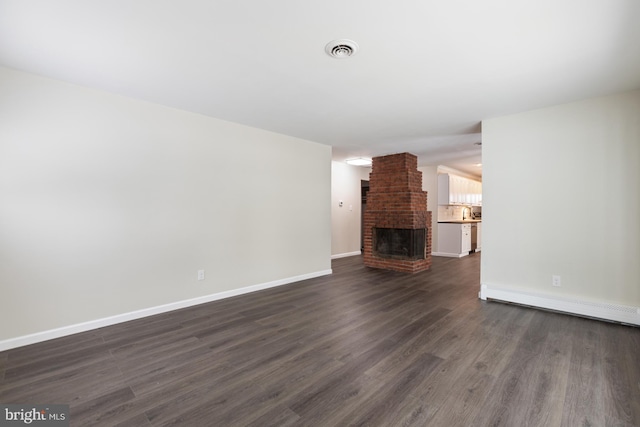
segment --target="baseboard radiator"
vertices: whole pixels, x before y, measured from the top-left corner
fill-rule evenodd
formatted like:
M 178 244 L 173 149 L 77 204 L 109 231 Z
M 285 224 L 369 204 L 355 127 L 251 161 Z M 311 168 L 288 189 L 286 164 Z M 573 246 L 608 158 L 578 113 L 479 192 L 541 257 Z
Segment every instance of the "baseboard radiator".
M 588 301 L 545 294 L 536 293 L 515 289 L 509 289 L 483 284 L 478 297 L 483 300 L 493 300 L 514 303 L 539 308 L 552 310 L 587 317 L 623 323 L 631 325 L 640 326 L 640 307 L 635 307 L 609 303 Z

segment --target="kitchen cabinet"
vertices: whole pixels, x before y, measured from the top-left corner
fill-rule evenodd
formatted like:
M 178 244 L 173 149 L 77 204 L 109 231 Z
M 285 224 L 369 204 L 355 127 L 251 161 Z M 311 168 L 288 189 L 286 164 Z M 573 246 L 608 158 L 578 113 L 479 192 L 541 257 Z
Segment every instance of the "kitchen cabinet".
M 438 205 L 458 205 L 481 206 L 482 198 L 482 186 L 481 182 L 450 174 L 438 174 Z
M 440 174 L 438 177 L 438 205 L 444 205 L 463 204 L 463 193 L 461 177 L 449 174 Z
M 461 224 L 461 251 L 460 253 L 464 255 L 468 255 L 471 250 L 471 224 Z
M 478 181 L 468 180 L 470 184 L 470 204 L 473 206 L 482 206 L 482 183 Z
M 471 223 L 438 223 L 438 249 L 436 255 L 442 256 L 461 257 L 468 255 L 471 250 Z

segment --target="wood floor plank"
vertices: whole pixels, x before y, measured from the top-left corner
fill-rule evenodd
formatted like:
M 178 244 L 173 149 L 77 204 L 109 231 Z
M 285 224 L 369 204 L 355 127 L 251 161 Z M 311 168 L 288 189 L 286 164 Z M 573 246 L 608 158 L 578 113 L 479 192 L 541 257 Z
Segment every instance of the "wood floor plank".
M 276 405 L 253 421 L 249 422 L 239 421 L 238 425 L 241 425 L 247 427 L 286 427 L 298 425 L 300 417 L 288 408 Z
M 79 404 L 77 404 L 70 406 L 70 417 L 76 425 L 87 425 L 92 417 L 97 413 L 103 413 L 112 408 L 118 405 L 133 401 L 136 397 L 132 390 L 128 387 L 123 387 Z
M 155 372 L 132 379 L 128 383 L 131 388 L 138 397 L 143 397 L 160 393 L 164 390 L 171 390 L 177 387 L 183 389 L 190 386 L 190 384 L 197 383 L 203 378 L 207 378 L 212 382 L 234 370 L 232 366 L 226 363 L 212 363 L 212 356 L 200 358 L 185 363 L 181 363 L 168 369 Z
M 605 413 L 619 424 L 640 425 L 640 339 L 637 335 L 628 337 L 625 330 L 611 324 L 603 324 L 601 331 L 601 345 L 603 342 L 603 358 L 604 376 L 607 380 L 605 384 L 605 388 L 608 399 L 605 399 Z M 629 359 L 628 354 L 636 354 L 635 360 Z
M 611 425 L 627 427 L 640 425 L 640 328 L 596 321 L 478 299 L 480 253 L 459 259 L 434 257 L 432 270 L 411 275 L 365 267 L 360 256 L 332 260 L 333 274 L 204 304 L 0 353 L 0 401 L 4 403 L 69 403 L 72 426 L 162 426 L 166 425 L 301 426 L 347 425 L 380 426 L 471 425 L 484 426 Z
M 148 427 L 152 426 L 147 417 L 144 413 L 139 415 L 134 417 L 114 425 L 114 427 Z
M 205 347 L 195 347 L 197 348 L 177 354 L 172 355 L 147 364 L 141 363 L 134 363 L 124 366 L 119 362 L 119 366 L 121 370 L 127 378 L 127 383 L 138 396 L 163 386 L 165 387 L 176 381 L 181 381 L 185 378 L 180 375 L 190 375 L 194 372 L 198 372 L 209 368 L 212 359 L 210 350 Z M 217 364 L 221 368 L 229 369 L 227 364 Z
M 456 381 L 451 383 L 450 392 L 444 401 L 438 402 L 427 400 L 433 406 L 436 408 L 435 412 L 426 419 L 425 425 L 444 426 L 469 426 L 476 425 L 477 420 L 484 409 L 483 404 L 495 381 L 495 377 L 477 370 L 473 368 L 469 368 L 466 373 L 459 377 Z
M 568 427 L 577 425 L 584 426 L 596 426 L 605 425 L 605 410 L 604 405 L 605 397 L 601 391 L 606 389 L 606 380 L 602 361 L 604 356 L 603 347 L 600 343 L 603 335 L 601 323 L 577 318 L 571 321 L 573 331 L 572 335 L 573 349 L 570 362 L 568 383 L 563 408 L 562 426 Z
M 324 378 L 331 377 L 339 370 L 344 367 L 344 364 L 335 360 L 306 353 L 295 358 L 288 362 L 269 371 L 265 374 L 258 372 L 253 381 L 262 391 L 249 399 L 244 400 L 240 405 L 234 409 L 236 421 L 239 425 L 251 424 L 260 419 L 264 421 L 279 417 L 280 413 L 272 414 L 272 408 L 276 407 L 289 409 L 286 413 L 296 414 L 286 406 L 290 401 L 290 397 L 302 393 L 310 383 L 317 383 Z M 300 419 L 297 413 L 295 418 Z
M 80 364 L 74 369 L 56 370 L 56 374 L 45 377 L 40 375 L 36 381 L 24 382 L 4 388 L 0 398 L 3 403 L 50 403 L 63 402 L 70 405 L 79 404 L 113 390 L 125 387 L 125 378 L 112 359 L 104 359 L 91 364 Z M 50 395 L 55 395 L 58 400 L 54 402 L 49 399 Z
M 58 357 L 64 359 L 69 355 L 73 358 L 73 353 L 89 349 L 89 352 L 101 352 L 104 340 L 98 331 L 90 331 L 82 333 L 21 347 L 4 352 L 6 360 L 6 369 L 14 369 L 26 365 L 32 365 L 42 361 L 49 362 Z
M 376 347 L 372 348 L 347 364 L 333 375 L 309 386 L 300 393 L 294 396 L 288 406 L 303 418 L 315 418 L 321 413 L 331 411 L 336 405 L 340 405 L 358 394 L 361 386 L 370 379 L 363 373 L 392 351 L 395 345 L 392 341 L 386 340 L 379 343 Z
M 8 359 L 8 354 L 9 353 L 5 352 L 4 353 L 0 353 L 0 384 L 4 379 L 4 377 Z
M 513 334 L 494 334 L 490 333 L 486 336 L 488 341 L 487 345 L 480 344 L 478 348 L 473 352 L 475 356 L 473 363 L 474 368 L 479 371 L 494 376 L 498 376 L 504 372 L 516 349 L 518 343 Z
M 517 348 L 505 370 L 499 376 L 487 394 L 483 405 L 485 409 L 477 421 L 478 425 L 505 426 L 526 425 L 525 415 L 529 404 L 527 389 L 529 383 L 533 383 L 536 375 L 532 368 L 536 363 L 538 355 L 521 348 Z
M 487 410 L 484 414 L 483 423 L 493 425 L 525 425 L 538 426 L 561 425 L 572 347 L 572 342 L 556 329 L 560 321 L 566 320 L 563 315 L 552 313 L 536 312 L 512 356 L 510 363 L 500 376 L 484 403 Z
M 341 417 L 340 422 L 349 425 L 393 425 L 385 423 L 390 423 L 405 401 L 410 398 L 415 389 L 424 383 L 425 379 L 442 363 L 442 359 L 427 353 L 423 353 L 397 375 L 382 377 L 377 378 L 382 386 L 369 398 Z
M 426 323 L 420 321 L 421 317 L 409 324 L 402 314 L 394 316 L 378 314 L 370 316 L 370 321 L 354 329 L 351 329 L 336 337 L 330 342 L 322 346 L 323 351 L 340 360 L 346 362 L 354 359 L 367 352 L 378 345 L 381 341 L 388 340 L 394 342 L 397 347 L 399 341 L 408 340 L 411 335 L 421 328 L 426 327 Z M 428 311 L 424 311 L 422 317 L 428 317 Z
M 27 364 L 20 364 L 19 367 L 7 369 L 3 381 L 2 387 L 0 387 L 0 400 L 6 399 L 5 394 L 15 389 L 27 387 L 35 387 L 34 384 L 53 381 L 53 382 L 62 381 L 66 378 L 74 376 L 80 370 L 86 367 L 90 369 L 95 366 L 99 367 L 112 362 L 111 356 L 105 347 L 100 344 L 97 351 L 89 349 L 83 349 L 77 352 L 71 351 L 66 355 L 56 355 L 49 360 L 45 358 L 33 359 L 38 361 Z M 113 370 L 116 376 L 121 375 L 117 368 Z
M 560 425 L 564 408 L 563 403 L 566 397 L 566 390 L 571 356 L 573 349 L 571 340 L 567 340 L 565 334 L 555 328 L 549 334 L 541 355 L 537 360 L 537 364 L 533 367 L 537 375 L 534 383 L 528 386 L 530 402 L 526 416 L 528 424 L 541 426 Z M 556 315 L 559 319 L 563 315 Z
M 411 340 L 407 340 L 402 344 L 397 346 L 391 353 L 369 369 L 366 373 L 373 376 L 388 376 L 398 374 L 412 364 L 416 358 L 420 357 L 424 353 L 426 349 L 435 349 L 432 347 L 426 346 L 425 343 L 432 342 L 437 334 L 444 330 L 445 323 L 450 310 L 440 308 L 429 313 L 428 315 L 430 323 L 428 327 L 423 327 Z
M 221 390 L 213 385 L 197 389 L 157 406 L 146 412 L 148 418 L 153 425 L 164 426 L 203 425 L 225 425 L 220 422 L 232 408 L 236 401 L 258 393 L 255 387 L 247 382 L 235 381 L 232 386 L 228 385 Z

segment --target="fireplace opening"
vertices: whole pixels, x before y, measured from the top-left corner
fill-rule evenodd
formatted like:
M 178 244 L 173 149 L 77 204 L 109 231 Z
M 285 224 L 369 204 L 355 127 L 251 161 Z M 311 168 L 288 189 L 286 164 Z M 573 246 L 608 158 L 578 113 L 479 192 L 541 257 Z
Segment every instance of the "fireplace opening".
M 379 257 L 385 258 L 404 259 L 412 260 L 425 259 L 426 229 L 408 229 L 386 228 L 373 228 L 373 235 L 374 239 L 373 244 L 374 254 Z

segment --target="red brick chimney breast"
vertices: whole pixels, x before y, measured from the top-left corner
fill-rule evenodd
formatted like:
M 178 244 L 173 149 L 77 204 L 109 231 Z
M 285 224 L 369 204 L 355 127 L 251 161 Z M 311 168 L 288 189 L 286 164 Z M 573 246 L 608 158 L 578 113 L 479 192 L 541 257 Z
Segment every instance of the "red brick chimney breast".
M 431 229 L 432 213 L 427 210 L 427 192 L 422 190 L 422 172 L 417 170 L 417 157 L 409 153 L 402 153 L 373 158 L 364 217 L 364 262 L 366 266 L 413 273 L 429 269 L 431 264 Z M 419 253 L 404 254 L 404 245 L 393 253 L 382 253 L 381 248 L 385 246 L 376 241 L 377 229 L 403 230 L 400 234 L 406 235 L 406 230 L 424 230 L 424 233 L 411 233 L 417 236 L 424 236 L 425 240 L 412 243 L 413 247 Z

